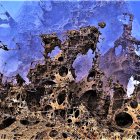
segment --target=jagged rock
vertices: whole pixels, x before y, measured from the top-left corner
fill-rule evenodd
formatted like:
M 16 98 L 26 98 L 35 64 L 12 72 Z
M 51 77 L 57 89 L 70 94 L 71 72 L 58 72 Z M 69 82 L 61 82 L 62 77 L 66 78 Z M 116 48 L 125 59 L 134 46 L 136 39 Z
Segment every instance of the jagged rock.
M 113 139 L 117 137 L 125 138 L 131 137 L 136 135 L 135 132 L 130 132 L 133 128 L 139 136 L 138 130 L 139 126 L 139 103 L 136 95 L 140 92 L 136 90 L 133 98 L 128 99 L 126 96 L 126 91 L 119 81 L 116 82 L 110 79 L 103 73 L 99 67 L 100 57 L 97 47 L 97 43 L 99 39 L 100 33 L 97 27 L 92 26 L 83 27 L 78 30 L 71 30 L 66 33 L 67 39 L 63 42 L 54 34 L 48 34 L 40 35 L 44 44 L 44 63 L 40 64 L 36 64 L 34 68 L 30 69 L 28 76 L 30 83 L 26 84 L 24 80 L 20 75 L 16 76 L 17 83 L 8 85 L 1 82 L 0 87 L 1 91 L 6 91 L 7 95 L 3 96 L 1 92 L 0 96 L 0 137 L 8 139 L 50 139 L 100 139 L 105 137 L 109 139 Z M 85 54 L 87 53 L 90 48 L 95 53 L 95 57 L 93 61 L 92 68 L 87 76 L 80 81 L 76 82 L 76 75 L 72 65 L 78 53 Z M 53 50 L 56 45 L 60 47 L 61 52 L 52 59 L 48 56 L 48 53 Z

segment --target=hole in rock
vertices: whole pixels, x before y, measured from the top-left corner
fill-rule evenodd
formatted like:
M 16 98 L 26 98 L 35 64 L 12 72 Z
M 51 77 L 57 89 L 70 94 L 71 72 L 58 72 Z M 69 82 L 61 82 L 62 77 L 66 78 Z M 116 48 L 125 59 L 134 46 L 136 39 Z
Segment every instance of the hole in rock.
M 86 91 L 82 96 L 81 99 L 85 104 L 88 108 L 88 109 L 92 110 L 90 109 L 96 109 L 97 107 L 97 101 L 98 99 L 96 90 L 90 90 Z
M 59 75 L 63 77 L 65 77 L 68 73 L 68 68 L 67 68 L 64 66 L 62 66 L 59 70 Z
M 67 112 L 67 114 L 73 114 L 73 109 L 68 109 Z
M 138 102 L 136 101 L 132 101 L 131 100 L 130 105 L 132 108 L 137 108 L 138 106 Z
M 60 106 L 64 101 L 66 97 L 66 93 L 63 93 L 63 92 L 59 94 L 57 98 L 57 101 Z
M 67 122 L 70 123 L 73 121 L 70 119 L 68 119 Z
M 115 121 L 118 126 L 127 128 L 128 127 L 132 125 L 133 121 L 133 120 L 130 114 L 129 114 L 125 112 L 122 112 L 118 114 L 115 116 Z
M 59 61 L 61 62 L 65 59 L 63 57 L 59 57 L 58 60 Z
M 10 118 L 6 118 L 0 125 L 0 130 L 5 129 L 7 127 L 8 127 L 13 124 L 16 120 L 15 118 L 9 117 Z
M 29 125 L 29 121 L 27 120 L 20 120 L 20 123 L 24 125 Z
M 75 114 L 75 118 L 77 118 L 78 117 L 80 113 L 79 110 L 76 110 Z
M 75 124 L 78 128 L 79 127 L 82 125 L 81 122 L 75 122 Z
M 24 125 L 34 125 L 40 122 L 39 120 L 29 119 L 31 120 L 22 119 L 24 120 L 20 120 L 20 123 Z
M 54 137 L 58 135 L 58 132 L 55 130 L 51 130 L 49 134 L 50 137 Z
M 63 138 L 67 138 L 67 134 L 66 133 L 62 133 Z
M 137 136 L 140 137 L 140 132 L 137 132 Z
M 40 84 L 52 85 L 56 84 L 54 81 L 50 80 L 46 79 L 48 80 L 42 80 L 42 83 Z
M 48 105 L 46 105 L 44 109 L 44 111 L 48 111 L 52 109 L 52 106 Z
M 25 101 L 26 101 L 29 108 L 30 109 L 34 106 L 38 106 L 36 105 L 40 106 L 40 102 L 41 96 L 43 96 L 45 92 L 45 88 L 43 87 L 37 87 L 36 89 L 32 89 L 27 91 L 27 95 Z M 38 107 L 37 109 L 39 109 Z
M 47 122 L 45 126 L 48 127 L 54 127 L 55 125 L 55 123 L 48 122 L 48 124 Z

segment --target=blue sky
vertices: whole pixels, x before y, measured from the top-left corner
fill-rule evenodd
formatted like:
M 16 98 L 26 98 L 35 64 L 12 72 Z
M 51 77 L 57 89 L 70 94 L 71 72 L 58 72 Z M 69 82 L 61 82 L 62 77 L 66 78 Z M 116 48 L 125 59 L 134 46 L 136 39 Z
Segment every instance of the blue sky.
M 12 17 L 14 17 L 18 16 L 18 12 L 23 3 L 23 1 L 0 1 L 0 4 L 2 4 L 4 8 L 0 7 L 0 11 L 4 11 L 4 9 L 8 10 L 9 14 L 10 13 Z
M 20 13 L 19 11 L 21 7 L 24 2 L 25 1 L 14 1 L 10 0 L 12 1 L 1 1 L 0 4 L 2 4 L 4 8 L 0 7 L 0 13 L 5 12 L 6 9 L 9 13 L 10 13 L 12 17 L 16 19 L 16 16 L 17 18 L 19 13 Z M 133 25 L 133 35 L 138 38 L 140 39 L 140 11 L 139 13 L 140 5 L 140 1 L 134 2 L 131 1 L 130 3 L 130 1 L 128 2 L 131 10 L 135 17 L 135 21 Z M 9 56 L 9 53 L 8 54 Z

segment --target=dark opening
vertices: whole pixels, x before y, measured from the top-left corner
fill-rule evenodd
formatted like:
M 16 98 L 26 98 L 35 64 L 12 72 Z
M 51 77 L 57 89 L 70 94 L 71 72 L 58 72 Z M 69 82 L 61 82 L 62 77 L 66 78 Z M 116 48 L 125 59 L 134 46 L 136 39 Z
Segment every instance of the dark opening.
M 93 110 L 97 108 L 97 101 L 98 99 L 96 90 L 90 90 L 86 91 L 82 96 L 81 99 L 88 108 L 88 109 Z
M 20 123 L 24 125 L 29 125 L 29 121 L 27 120 L 20 120 Z
M 136 67 L 140 67 L 140 62 L 136 62 L 135 65 Z
M 55 78 L 55 75 L 51 75 L 51 79 L 54 80 L 55 80 L 56 76 Z
M 44 111 L 48 111 L 52 109 L 52 106 L 48 105 L 46 105 L 44 109 Z
M 73 68 L 70 69 L 72 75 L 74 79 L 76 78 L 75 69 Z
M 15 112 L 15 108 L 13 107 L 9 107 L 9 109 L 13 114 Z M 20 110 L 19 113 L 20 115 Z
M 63 57 L 59 57 L 58 60 L 59 62 L 60 60 L 60 62 L 64 60 L 64 58 Z
M 108 96 L 106 96 L 104 107 L 103 107 L 105 111 L 105 117 L 107 117 L 110 105 L 110 101 L 111 101 L 109 94 Z
M 34 105 L 36 108 L 34 108 L 36 111 L 40 108 L 38 107 L 37 109 L 37 106 L 40 106 L 40 102 L 41 96 L 43 96 L 45 92 L 45 88 L 43 87 L 37 87 L 36 89 L 32 89 L 27 91 L 27 95 L 25 101 L 26 101 L 29 108 L 30 109 L 32 109 Z
M 45 45 L 49 44 L 51 41 L 51 40 L 47 38 L 43 38 L 43 41 Z
M 75 122 L 75 124 L 77 127 L 81 127 L 82 123 L 81 125 L 81 122 Z
M 16 119 L 11 117 L 10 117 L 6 119 L 0 124 L 0 130 L 5 129 L 7 127 L 8 127 L 16 121 Z
M 73 121 L 70 119 L 68 119 L 67 122 L 70 123 Z
M 65 77 L 68 73 L 68 68 L 67 68 L 64 66 L 62 66 L 59 70 L 59 75 L 63 77 Z
M 46 117 L 46 115 L 49 111 L 53 109 L 52 106 L 48 105 L 46 105 L 41 113 L 43 117 Z
M 55 115 L 57 116 L 58 115 L 65 119 L 66 111 L 62 109 L 57 109 L 59 110 L 54 110 Z
M 17 100 L 21 99 L 20 98 L 20 94 L 17 95 Z
M 118 100 L 114 100 L 112 110 L 114 110 L 114 111 L 122 107 L 124 99 L 120 99 Z
M 44 84 L 48 85 L 52 85 L 56 84 L 54 81 L 50 80 L 46 80 L 45 82 L 45 80 L 41 83 Z
M 63 138 L 67 138 L 67 134 L 66 133 L 62 133 Z
M 57 101 L 60 106 L 64 101 L 66 97 L 66 94 L 64 93 L 60 93 L 57 98 Z
M 46 90 L 47 94 L 52 94 L 53 92 L 53 90 L 52 89 L 48 89 Z
M 68 101 L 70 102 L 71 101 L 73 96 L 72 97 L 72 93 L 71 92 L 68 96 Z
M 73 114 L 73 109 L 68 109 L 67 112 L 67 114 Z
M 20 120 L 20 123 L 24 125 L 34 125 L 40 122 L 39 120 L 30 120 L 22 119 L 24 120 Z
M 140 138 L 140 132 L 137 132 L 137 136 L 139 136 Z
M 138 106 L 138 102 L 136 101 L 132 101 L 131 100 L 130 105 L 132 108 L 137 108 Z
M 58 132 L 55 130 L 51 130 L 49 134 L 50 137 L 54 137 L 58 135 Z
M 47 122 L 45 126 L 48 127 L 54 127 L 55 125 L 55 123 L 48 122 L 48 124 Z
M 120 89 L 116 88 L 118 89 L 114 88 L 115 92 L 113 96 L 114 99 L 122 99 L 123 97 L 126 93 L 123 88 L 118 88 Z
M 76 95 L 74 95 L 71 103 L 72 106 L 78 106 L 80 103 L 79 97 L 76 97 Z
M 60 116 L 63 118 L 65 118 L 66 112 L 65 110 L 60 110 Z
M 45 79 L 41 79 L 43 80 L 39 82 L 39 85 L 52 85 L 56 84 L 54 81 L 47 78 L 43 78 Z M 53 78 L 53 76 L 50 77 Z
M 131 116 L 129 114 L 125 112 L 120 112 L 122 113 L 117 114 L 115 117 L 116 124 L 121 127 L 126 127 L 124 128 L 131 126 L 133 122 L 133 120 Z
M 77 118 L 78 117 L 80 113 L 79 110 L 76 110 L 75 114 L 75 118 Z

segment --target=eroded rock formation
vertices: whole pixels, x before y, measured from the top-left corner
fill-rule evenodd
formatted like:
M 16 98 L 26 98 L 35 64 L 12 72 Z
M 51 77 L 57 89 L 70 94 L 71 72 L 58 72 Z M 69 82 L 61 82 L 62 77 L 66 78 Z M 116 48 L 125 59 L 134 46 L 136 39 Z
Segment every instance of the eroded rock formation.
M 135 76 L 135 80 L 140 80 L 140 56 L 137 55 L 135 51 L 137 47 L 138 48 L 139 48 L 140 42 L 140 40 L 138 40 L 132 36 L 132 31 L 133 15 L 125 13 L 124 16 L 130 16 L 128 24 L 124 24 L 123 27 L 123 32 L 121 36 L 114 42 L 114 47 L 110 49 L 109 50 L 105 55 L 101 57 L 100 64 L 100 68 L 104 71 L 106 76 L 108 77 L 112 77 L 116 81 L 118 80 L 126 89 L 129 80 L 131 76 Z M 116 54 L 116 50 L 119 46 L 121 50 L 121 51 L 119 55 Z
M 44 62 L 35 65 L 35 67 L 30 69 L 28 76 L 30 83 L 26 85 L 23 78 L 19 75 L 16 76 L 16 84 L 8 82 L 0 84 L 0 124 L 0 139 L 25 139 L 38 140 L 42 139 L 46 140 L 57 139 L 72 139 L 70 140 L 79 139 L 101 139 L 105 138 L 110 139 L 118 139 L 125 138 L 129 139 L 138 137 L 140 124 L 139 118 L 140 110 L 140 105 L 137 99 L 137 94 L 139 94 L 139 89 L 137 88 L 132 98 L 127 98 L 125 88 L 118 82 L 114 82 L 103 73 L 99 67 L 100 55 L 97 48 L 96 49 L 100 33 L 97 27 L 91 26 L 83 27 L 78 30 L 71 30 L 66 33 L 67 36 L 65 41 L 63 42 L 58 38 L 56 34 L 46 34 L 40 35 L 44 44 Z M 75 71 L 72 65 L 78 53 L 86 54 L 89 49 L 93 50 L 95 56 L 93 61 L 92 68 L 87 76 L 79 82 L 76 82 L 76 76 Z M 61 52 L 52 59 L 48 55 L 49 52 L 53 50 L 55 46 L 59 46 Z

